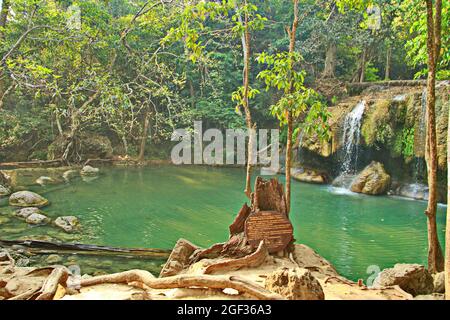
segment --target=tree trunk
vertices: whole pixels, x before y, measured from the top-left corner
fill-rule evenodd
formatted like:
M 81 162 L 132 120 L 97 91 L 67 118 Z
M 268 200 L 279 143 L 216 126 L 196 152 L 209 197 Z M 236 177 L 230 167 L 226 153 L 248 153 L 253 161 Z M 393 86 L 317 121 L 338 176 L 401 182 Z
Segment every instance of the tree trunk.
M 7 19 L 9 11 L 10 5 L 10 0 L 3 0 L 0 15 L 0 39 L 3 39 L 4 37 L 4 29 L 6 26 Z
M 286 194 L 286 198 L 287 214 L 289 214 L 291 203 L 291 162 L 292 150 L 293 128 L 293 124 L 292 113 L 288 109 L 287 114 L 287 124 L 288 128 L 287 136 L 286 157 L 285 168 L 286 188 L 285 192 Z M 299 21 L 298 16 L 298 0 L 294 0 L 294 18 L 291 30 L 289 31 L 290 41 L 289 51 L 291 58 L 291 69 L 295 68 L 294 67 L 293 55 L 295 50 L 296 35 L 296 31 L 298 26 Z M 289 89 L 290 93 L 294 93 L 294 81 L 291 74 L 290 79 L 290 87 Z
M 387 82 L 390 78 L 391 59 L 392 57 L 392 49 L 390 45 L 389 45 L 387 49 L 386 56 L 385 74 L 385 79 Z
M 254 141 L 253 140 L 252 129 L 255 129 L 253 124 L 249 107 L 249 83 L 250 61 L 250 37 L 248 15 L 246 12 L 244 20 L 244 36 L 243 40 L 244 50 L 244 76 L 243 83 L 244 87 L 243 98 L 243 102 L 245 114 L 246 123 L 249 135 L 247 147 L 248 157 L 247 161 L 246 176 L 246 182 L 244 192 L 250 200 L 251 196 L 251 184 L 252 162 L 253 155 L 252 154 Z M 247 5 L 247 1 L 244 1 L 245 5 Z
M 447 208 L 446 231 L 446 235 L 445 240 L 446 238 L 445 246 L 446 250 L 445 261 L 445 296 L 446 300 L 450 300 L 450 206 L 448 203 Z M 448 116 L 448 126 L 447 149 L 447 172 L 448 170 L 447 179 L 448 188 L 447 195 L 447 203 L 450 199 L 450 109 L 449 107 Z
M 337 54 L 337 47 L 335 43 L 330 43 L 327 48 L 325 62 L 324 70 L 322 76 L 324 78 L 333 78 L 335 77 L 335 73 Z
M 362 53 L 361 56 L 361 71 L 359 81 L 360 83 L 364 82 L 365 78 L 365 74 L 367 50 L 364 48 Z
M 150 118 L 149 114 L 150 113 L 146 112 L 144 121 L 144 125 L 141 140 L 140 149 L 139 158 L 138 158 L 140 162 L 143 162 L 145 158 L 145 150 L 148 133 Z
M 427 0 L 427 40 L 428 62 L 427 97 L 426 109 L 427 125 L 426 155 L 429 195 L 427 208 L 425 212 L 427 216 L 428 242 L 428 268 L 431 273 L 443 271 L 444 267 L 444 260 L 437 233 L 436 219 L 437 201 L 437 170 L 438 166 L 437 157 L 437 145 L 435 111 L 435 96 L 436 68 L 439 57 L 440 45 L 440 29 L 441 21 L 440 17 L 441 5 L 441 0 L 436 0 L 436 20 L 433 16 L 433 0 Z

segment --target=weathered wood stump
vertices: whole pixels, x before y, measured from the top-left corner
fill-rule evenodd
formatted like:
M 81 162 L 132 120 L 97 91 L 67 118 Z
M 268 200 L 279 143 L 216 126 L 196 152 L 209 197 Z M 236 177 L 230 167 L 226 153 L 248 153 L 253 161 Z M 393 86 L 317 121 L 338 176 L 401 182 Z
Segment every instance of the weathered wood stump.
M 238 213 L 233 223 L 229 226 L 230 236 L 228 242 L 215 244 L 205 249 L 196 248 L 192 244 L 185 241 L 178 241 L 160 276 L 163 277 L 179 273 L 193 264 L 203 259 L 220 259 L 221 261 L 211 264 L 205 269 L 205 273 L 216 271 L 233 270 L 245 267 L 256 267 L 264 262 L 269 253 L 284 253 L 294 241 L 292 224 L 289 219 L 283 186 L 279 183 L 277 179 L 265 180 L 260 177 L 256 178 L 254 191 L 251 197 L 251 207 L 245 203 Z

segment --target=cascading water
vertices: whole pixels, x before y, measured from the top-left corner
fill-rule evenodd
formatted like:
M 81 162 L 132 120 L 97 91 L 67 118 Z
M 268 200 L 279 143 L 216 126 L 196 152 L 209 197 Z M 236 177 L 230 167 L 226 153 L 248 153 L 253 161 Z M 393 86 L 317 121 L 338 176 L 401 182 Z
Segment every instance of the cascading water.
M 357 169 L 358 153 L 361 132 L 362 118 L 364 114 L 366 106 L 366 101 L 362 100 L 355 107 L 345 118 L 343 134 L 343 146 L 342 150 L 343 154 L 343 160 L 341 166 L 340 175 L 348 175 L 355 174 Z

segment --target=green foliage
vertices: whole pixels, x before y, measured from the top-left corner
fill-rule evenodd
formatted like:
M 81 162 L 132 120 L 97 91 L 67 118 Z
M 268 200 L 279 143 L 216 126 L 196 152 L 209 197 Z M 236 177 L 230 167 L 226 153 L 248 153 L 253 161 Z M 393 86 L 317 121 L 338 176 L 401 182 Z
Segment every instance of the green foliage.
M 396 137 L 394 144 L 394 151 L 396 154 L 400 154 L 407 158 L 414 156 L 414 137 L 415 131 L 413 126 L 412 128 L 405 127 L 399 133 Z

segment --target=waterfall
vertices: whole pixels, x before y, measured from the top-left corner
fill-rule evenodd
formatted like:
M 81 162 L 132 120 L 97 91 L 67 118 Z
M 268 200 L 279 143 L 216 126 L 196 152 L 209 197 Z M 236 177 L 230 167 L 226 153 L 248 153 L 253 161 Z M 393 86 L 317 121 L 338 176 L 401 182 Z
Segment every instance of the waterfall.
M 342 149 L 343 155 L 343 159 L 340 172 L 341 175 L 348 175 L 356 173 L 357 168 L 358 154 L 360 139 L 362 120 L 366 106 L 366 101 L 363 100 L 358 103 L 350 113 L 346 116 L 344 124 L 343 133 L 343 145 Z
M 426 88 L 422 91 L 421 102 L 421 112 L 419 116 L 419 120 L 417 128 L 418 129 L 417 136 L 422 142 L 422 146 L 423 150 L 422 150 L 425 154 L 426 136 L 426 113 L 427 93 Z M 422 159 L 415 157 L 415 171 L 413 174 L 415 184 L 419 184 L 420 174 L 424 171 L 424 167 Z

